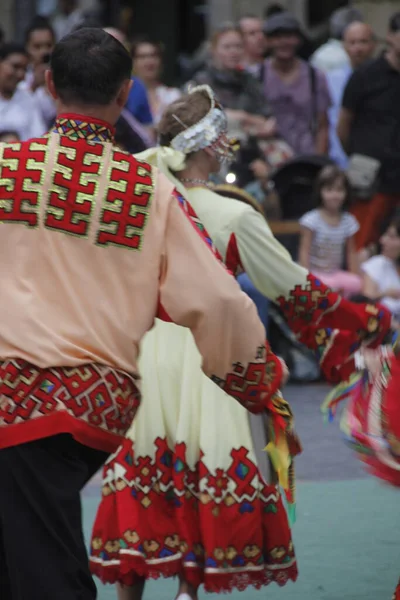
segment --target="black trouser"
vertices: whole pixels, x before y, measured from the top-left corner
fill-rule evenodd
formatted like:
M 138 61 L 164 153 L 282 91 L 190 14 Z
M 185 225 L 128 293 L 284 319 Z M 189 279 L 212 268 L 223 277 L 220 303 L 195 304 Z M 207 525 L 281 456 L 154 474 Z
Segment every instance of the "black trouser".
M 80 492 L 90 478 L 96 473 L 108 456 L 104 453 L 79 444 L 69 435 L 63 434 L 9 448 L 0 450 L 0 600 L 92 600 L 96 598 L 96 588 L 89 570 L 88 559 L 82 532 Z

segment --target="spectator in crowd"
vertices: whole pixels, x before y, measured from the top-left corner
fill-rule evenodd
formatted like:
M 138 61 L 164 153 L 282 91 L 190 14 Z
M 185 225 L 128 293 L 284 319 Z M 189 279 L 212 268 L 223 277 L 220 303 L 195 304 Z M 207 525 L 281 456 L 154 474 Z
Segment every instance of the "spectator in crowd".
M 56 106 L 45 85 L 45 73 L 48 68 L 51 53 L 55 44 L 55 34 L 48 20 L 42 17 L 36 17 L 26 32 L 25 43 L 30 60 L 25 79 L 21 83 L 19 87 L 30 93 L 34 99 L 45 123 L 49 128 L 55 118 L 56 114 Z
M 361 280 L 358 274 L 359 267 L 354 238 L 359 226 L 356 218 L 345 210 L 350 202 L 351 186 L 344 172 L 334 165 L 330 165 L 322 169 L 317 179 L 316 186 L 316 199 L 319 207 L 307 213 L 300 219 L 301 233 L 299 254 L 300 264 L 309 270 L 331 288 L 339 291 L 345 295 L 358 294 L 361 289 Z M 346 261 L 348 271 L 344 271 L 343 266 Z
M 59 0 L 58 6 L 60 11 L 53 21 L 53 26 L 56 36 L 56 40 L 59 40 L 80 26 L 84 20 L 84 15 L 79 6 L 79 0 Z
M 362 264 L 361 268 L 363 273 L 363 286 L 362 291 L 363 295 L 373 301 L 382 303 L 390 310 L 397 320 L 400 320 L 400 276 L 399 272 L 400 262 L 400 218 L 395 218 L 390 224 L 388 228 L 380 240 L 381 248 L 381 253 L 371 258 Z
M 231 23 L 223 26 L 214 33 L 211 41 L 212 59 L 205 69 L 195 75 L 194 82 L 199 85 L 208 83 L 215 92 L 219 100 L 225 108 L 231 128 L 237 126 L 246 134 L 256 136 L 261 139 L 265 139 L 275 135 L 276 127 L 276 121 L 271 116 L 271 112 L 264 97 L 261 86 L 254 77 L 241 68 L 241 63 L 243 59 L 243 37 L 241 31 Z
M 344 149 L 349 156 L 356 154 L 367 158 L 367 171 L 369 159 L 375 159 L 380 167 L 376 181 L 370 181 L 371 192 L 369 201 L 362 200 L 353 204 L 352 211 L 360 223 L 360 229 L 356 239 L 359 250 L 366 247 L 378 240 L 384 222 L 400 202 L 400 27 L 400 12 L 392 16 L 389 23 L 388 40 L 389 47 L 384 54 L 358 68 L 352 75 L 345 89 L 338 125 L 338 136 Z
M 306 154 L 326 154 L 328 150 L 328 121 L 327 112 L 330 105 L 330 98 L 325 76 L 317 70 L 298 57 L 297 50 L 301 42 L 301 28 L 297 19 L 287 12 L 272 16 L 266 23 L 266 32 L 269 38 L 273 57 L 266 59 L 264 65 L 263 78 L 264 92 L 278 124 L 278 131 L 297 155 Z
M 315 46 L 305 33 L 306 32 L 302 31 L 302 40 L 300 45 L 298 49 L 298 56 L 307 61 L 315 50 Z M 265 25 L 269 18 L 275 15 L 280 14 L 286 11 L 286 10 L 281 4 L 277 3 L 273 3 L 268 5 L 264 12 L 264 17 Z M 266 42 L 266 50 L 265 57 L 270 56 L 271 55 L 268 37 L 269 36 L 265 36 Z
M 332 105 L 329 111 L 330 135 L 330 156 L 337 164 L 343 168 L 347 168 L 348 163 L 348 159 L 338 139 L 336 130 L 345 87 L 353 71 L 359 67 L 368 60 L 371 59 L 376 49 L 376 39 L 372 27 L 368 24 L 360 22 L 354 22 L 345 29 L 343 40 L 344 42 L 344 47 L 349 57 L 350 63 L 328 72 L 327 77 L 329 89 L 332 101 Z
M 178 88 L 168 87 L 161 83 L 163 49 L 162 44 L 153 42 L 150 38 L 144 36 L 133 40 L 132 47 L 133 71 L 135 76 L 139 77 L 146 87 L 147 95 L 150 105 L 152 117 L 154 125 L 157 125 L 161 118 L 166 107 L 181 96 L 181 92 Z
M 361 12 L 357 9 L 353 7 L 345 7 L 334 12 L 331 17 L 329 26 L 330 32 L 330 39 L 318 49 L 311 57 L 311 63 L 317 68 L 326 73 L 331 70 L 339 68 L 349 64 L 349 57 L 343 46 L 343 35 L 345 30 L 351 23 L 356 21 L 360 22 L 364 20 Z
M 126 108 L 137 121 L 146 127 L 150 133 L 153 131 L 153 116 L 151 113 L 150 103 L 147 94 L 146 86 L 144 84 L 138 77 L 132 77 L 133 85 L 129 94 L 128 101 L 126 104 Z
M 25 79 L 28 63 L 28 56 L 24 47 L 18 44 L 12 43 L 6 43 L 0 49 L 0 130 L 16 131 L 22 141 L 35 137 L 40 137 L 46 130 L 46 126 L 34 99 L 30 93 L 17 87 Z
M 243 191 L 248 193 L 260 206 L 267 220 L 281 220 L 282 214 L 279 195 L 276 193 L 275 186 L 271 179 L 271 175 L 275 168 L 269 163 L 267 155 L 264 160 L 260 158 L 253 160 L 249 165 L 250 169 L 254 176 L 254 180 L 247 184 Z M 277 163 L 277 168 L 281 163 Z M 286 162 L 286 159 L 281 162 Z
M 244 15 L 239 21 L 239 27 L 243 37 L 244 53 L 244 58 L 242 62 L 244 68 L 258 79 L 260 78 L 263 63 L 266 51 L 266 39 L 263 30 L 263 23 L 261 19 L 253 15 Z
M 149 101 L 145 85 L 138 77 L 132 77 L 133 84 L 131 89 L 125 109 L 132 115 L 137 122 L 146 128 L 147 132 L 152 138 L 154 143 L 153 119 Z M 123 45 L 127 48 L 128 44 L 125 34 L 121 30 L 111 27 L 107 27 L 103 29 L 115 38 Z

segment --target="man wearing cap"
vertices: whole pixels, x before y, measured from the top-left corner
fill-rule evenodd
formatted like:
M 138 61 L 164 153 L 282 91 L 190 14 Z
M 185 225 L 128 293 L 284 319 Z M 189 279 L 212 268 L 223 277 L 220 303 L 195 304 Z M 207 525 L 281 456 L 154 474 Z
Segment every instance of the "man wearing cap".
M 326 154 L 328 150 L 328 123 L 327 112 L 330 105 L 330 98 L 325 76 L 319 71 L 298 57 L 298 50 L 302 40 L 302 32 L 298 20 L 288 12 L 283 12 L 268 19 L 265 30 L 271 50 L 271 58 L 265 59 L 263 71 L 263 83 L 265 95 L 277 120 L 279 133 L 291 147 L 296 155 Z

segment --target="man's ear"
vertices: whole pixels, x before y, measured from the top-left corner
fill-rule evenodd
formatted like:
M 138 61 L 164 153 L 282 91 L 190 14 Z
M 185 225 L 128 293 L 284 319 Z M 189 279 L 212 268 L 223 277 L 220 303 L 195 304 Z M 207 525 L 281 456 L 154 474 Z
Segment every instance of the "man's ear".
M 54 83 L 52 72 L 50 69 L 47 69 L 45 73 L 45 80 L 47 89 L 50 94 L 54 100 L 58 100 L 58 96 Z
M 117 96 L 117 104 L 122 108 L 125 106 L 129 96 L 131 90 L 134 83 L 132 80 L 126 80 L 122 85 L 120 90 Z

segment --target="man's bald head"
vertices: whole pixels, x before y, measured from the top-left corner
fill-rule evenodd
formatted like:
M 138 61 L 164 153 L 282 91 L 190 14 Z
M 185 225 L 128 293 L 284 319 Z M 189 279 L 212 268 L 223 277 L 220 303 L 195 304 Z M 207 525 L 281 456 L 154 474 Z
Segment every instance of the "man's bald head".
M 346 29 L 343 36 L 343 41 L 345 49 L 348 54 L 353 68 L 356 68 L 369 59 L 372 58 L 376 48 L 376 39 L 372 28 L 369 24 L 360 22 L 352 22 Z
M 124 33 L 120 30 L 116 28 L 112 27 L 106 27 L 105 26 L 104 31 L 119 41 L 122 45 L 126 46 L 127 44 L 127 39 Z

